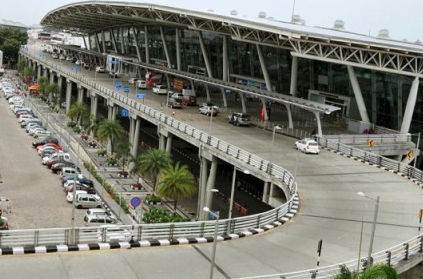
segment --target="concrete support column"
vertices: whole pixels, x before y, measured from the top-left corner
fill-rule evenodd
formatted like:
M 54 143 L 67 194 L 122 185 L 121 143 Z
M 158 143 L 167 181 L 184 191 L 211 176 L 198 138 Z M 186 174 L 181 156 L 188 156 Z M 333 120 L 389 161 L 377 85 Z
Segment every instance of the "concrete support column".
M 166 137 L 162 134 L 160 132 L 159 137 L 159 149 L 161 150 L 165 150 Z
M 377 88 L 377 79 L 376 72 L 374 71 L 372 71 L 371 80 L 371 105 L 372 123 L 377 123 L 377 104 L 378 106 L 377 99 L 378 95 Z
M 289 128 L 293 129 L 293 122 L 291 109 L 289 104 L 284 104 L 287 111 L 288 117 L 288 122 Z
M 140 48 L 139 50 L 138 39 L 138 30 L 134 27 L 132 27 L 133 38 L 135 47 L 136 48 L 137 56 L 138 60 L 141 62 L 142 62 Z
M 71 99 L 72 85 L 72 81 L 68 80 L 67 79 L 66 86 L 66 114 L 68 113 L 71 105 Z
M 266 181 L 265 183 L 264 181 L 264 188 L 262 197 L 262 201 L 265 203 L 268 203 L 269 193 L 268 195 L 269 191 L 269 186 L 270 182 Z
M 256 44 L 256 47 L 260 63 L 263 75 L 265 80 L 266 86 L 267 91 L 272 92 L 272 86 L 269 74 L 267 69 L 266 62 L 262 53 L 262 52 L 261 48 L 259 44 Z
M 132 151 L 132 156 L 136 157 L 138 152 L 138 146 L 140 130 L 141 119 L 137 117 L 136 121 L 135 122 L 135 129 L 133 138 Z
M 105 37 L 104 29 L 101 33 L 102 37 L 101 42 L 102 40 L 102 45 L 103 53 L 106 53 Z M 111 34 L 110 37 L 112 36 Z
M 85 36 L 82 36 L 85 48 L 86 49 L 90 50 L 91 49 L 87 42 L 87 41 Z
M 227 98 L 226 94 L 225 89 L 221 87 L 221 89 L 220 87 L 222 95 L 223 103 L 223 108 L 227 108 Z
M 203 84 L 205 85 L 206 93 L 206 98 L 207 102 L 210 102 L 210 93 L 209 88 L 207 83 Z
M 112 120 L 113 119 L 113 115 L 112 117 L 114 111 L 113 110 L 113 106 L 108 105 L 108 120 Z
M 91 95 L 91 107 L 90 114 L 94 116 L 92 117 L 95 119 L 97 118 L 98 102 L 98 98 L 97 94 L 96 94 L 92 92 Z
M 292 58 L 291 75 L 290 94 L 295 97 L 297 97 L 297 86 L 298 76 L 298 57 L 294 56 Z
M 206 199 L 207 177 L 208 175 L 208 161 L 205 157 L 200 157 L 200 174 L 198 200 L 197 214 L 197 218 L 201 220 L 204 220 L 204 214 L 203 210 L 202 210 L 205 205 Z
M 247 112 L 245 101 L 245 94 L 242 92 L 238 92 L 240 96 L 242 108 L 242 112 L 244 113 L 248 113 Z
M 181 71 L 181 54 L 180 56 L 181 51 L 180 34 L 180 29 L 178 28 L 176 28 L 175 36 L 176 50 L 176 66 L 178 71 Z
M 81 86 L 78 87 L 77 103 L 83 103 L 83 99 L 84 91 L 85 88 Z
M 173 135 L 169 133 L 168 132 L 166 143 L 166 152 L 170 154 L 171 152 L 172 145 L 172 141 Z
M 121 26 L 118 30 L 120 39 L 121 51 L 122 54 L 125 54 L 124 39 L 123 29 Z
M 223 55 L 223 61 L 222 65 L 223 67 L 222 76 L 223 81 L 229 81 L 229 69 L 228 64 L 229 66 L 228 59 L 228 40 L 227 36 L 224 35 L 223 38 L 223 45 L 222 49 Z
M 267 199 L 267 203 L 270 204 L 271 204 L 271 200 L 273 196 L 274 192 L 275 184 L 274 186 L 273 182 L 270 182 L 270 190 L 269 195 Z
M 419 78 L 417 77 L 416 76 L 411 86 L 410 92 L 408 98 L 405 110 L 401 127 L 401 134 L 409 133 L 409 129 L 411 125 L 413 112 L 415 107 L 417 96 L 419 84 Z
M 165 54 L 168 66 L 168 68 L 172 68 L 171 61 L 167 45 L 166 40 L 164 33 L 163 28 L 164 27 L 160 26 L 160 33 L 162 41 L 163 47 Z
M 59 90 L 56 94 L 57 98 L 56 103 L 57 101 L 57 106 L 60 107 L 62 96 L 63 82 L 63 76 L 60 76 L 59 74 L 58 79 L 58 86 Z
M 371 123 L 370 122 L 361 91 L 357 78 L 354 71 L 353 67 L 349 65 L 347 65 L 347 67 L 351 84 L 353 89 L 360 115 L 362 121 L 369 123 Z
M 202 32 L 200 31 L 196 32 L 198 33 L 199 41 L 203 56 L 203 57 L 207 71 L 208 77 L 213 77 L 212 70 L 207 52 L 202 35 Z
M 40 76 L 41 77 L 42 72 L 42 68 L 41 64 L 38 64 L 37 69 L 37 80 Z
M 315 111 L 313 112 L 316 118 L 317 126 L 317 136 L 320 137 L 322 136 L 322 128 L 321 124 L 320 113 Z
M 214 156 L 212 156 L 212 160 L 210 170 L 209 176 L 207 182 L 206 192 L 205 194 L 206 198 L 206 202 L 205 206 L 206 206 L 209 208 L 211 208 L 213 199 L 213 193 L 210 191 L 214 188 L 215 188 L 216 175 L 217 169 L 217 158 Z M 204 219 L 208 219 L 206 217 L 206 215 Z
M 129 118 L 130 125 L 129 126 L 129 143 L 132 147 L 133 144 L 133 140 L 135 127 L 135 120 L 131 115 Z
M 146 24 L 144 27 L 144 31 L 145 47 L 145 52 L 146 58 L 145 56 L 146 63 L 150 63 L 149 45 L 149 43 L 148 28 Z
M 112 120 L 116 120 L 116 116 L 118 112 L 118 106 L 113 106 L 112 112 L 113 110 L 112 115 Z
M 111 28 L 109 32 L 110 32 L 110 36 L 115 52 L 118 53 L 117 45 L 116 41 L 116 37 L 114 32 L 112 28 Z
M 400 127 L 403 120 L 403 82 L 404 80 L 402 76 L 398 76 L 397 91 L 397 122 L 397 126 Z
M 104 49 L 101 48 L 100 45 L 98 37 L 98 33 L 94 33 L 94 39 L 96 46 L 97 50 L 100 52 L 104 53 Z

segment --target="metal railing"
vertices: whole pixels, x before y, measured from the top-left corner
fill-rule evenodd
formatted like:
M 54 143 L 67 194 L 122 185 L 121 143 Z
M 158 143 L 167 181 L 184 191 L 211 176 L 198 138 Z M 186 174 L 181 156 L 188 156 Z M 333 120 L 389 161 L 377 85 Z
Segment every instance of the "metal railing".
M 376 143 L 398 143 L 411 142 L 412 138 L 411 134 L 357 134 L 352 135 L 324 135 L 323 138 L 325 138 L 324 141 L 335 141 L 344 144 L 367 144 L 369 140 L 373 140 L 375 144 Z
M 355 260 L 345 262 L 332 265 L 305 270 L 296 272 L 273 274 L 259 276 L 245 277 L 240 277 L 235 279 L 291 279 L 308 279 L 313 278 L 326 279 L 331 278 L 340 273 L 340 266 L 344 265 L 351 271 L 355 270 L 360 272 L 364 271 L 367 265 L 367 257 L 359 259 L 359 261 Z M 373 264 L 378 263 L 382 263 L 390 265 L 397 269 L 401 265 L 402 261 L 410 260 L 414 256 L 423 257 L 423 234 L 412 238 L 405 242 L 379 252 L 372 254 Z
M 320 145 L 328 149 L 331 149 L 344 155 L 351 157 L 359 158 L 360 159 L 371 164 L 386 168 L 405 175 L 406 176 L 419 181 L 423 181 L 423 171 L 420 170 L 412 166 L 376 154 L 371 152 L 366 151 L 356 148 L 322 137 L 319 142 Z

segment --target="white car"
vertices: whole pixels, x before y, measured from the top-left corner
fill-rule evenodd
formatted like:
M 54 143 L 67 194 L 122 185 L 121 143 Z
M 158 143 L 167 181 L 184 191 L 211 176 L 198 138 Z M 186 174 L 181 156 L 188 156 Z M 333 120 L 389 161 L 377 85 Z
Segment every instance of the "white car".
M 97 66 L 95 70 L 97 71 L 95 72 L 101 73 L 105 73 L 106 71 L 104 66 Z
M 162 94 L 168 94 L 167 87 L 164 85 L 157 85 L 152 89 L 153 91 L 153 93 L 155 93 L 159 95 Z
M 82 60 L 78 59 L 79 60 L 76 60 L 75 64 L 77 65 L 81 65 L 82 66 L 84 62 Z
M 36 118 L 31 115 L 21 115 L 20 117 L 19 115 L 18 122 L 20 123 L 26 119 L 34 119 Z
M 40 131 L 45 131 L 45 128 L 44 128 L 40 126 L 41 127 L 36 127 L 29 129 L 28 134 L 32 136 L 32 134 L 33 136 L 35 132 Z
M 72 203 L 73 201 L 73 191 L 71 192 L 67 192 L 67 196 L 66 198 L 69 203 Z M 87 192 L 82 190 L 76 190 L 76 195 L 81 194 L 87 194 Z
M 33 133 L 33 137 L 36 138 L 44 136 L 51 136 L 51 133 L 49 131 L 45 130 L 38 130 Z
M 308 153 L 318 154 L 320 153 L 320 149 L 318 143 L 314 140 L 310 138 L 305 138 L 301 140 L 295 142 L 295 148 L 307 154 Z
M 108 218 L 110 218 L 116 221 L 118 220 L 116 216 L 114 214 L 107 210 L 103 208 L 90 208 L 92 209 L 88 209 L 85 216 L 89 217 L 90 216 L 104 216 Z
M 98 229 L 97 233 L 99 242 L 128 242 L 130 241 L 132 237 L 131 232 L 126 229 L 124 229 L 114 225 L 103 225 Z
M 213 106 L 203 106 L 199 108 L 199 112 L 200 114 L 204 114 L 208 116 L 214 115 L 212 116 L 217 116 L 218 113 L 216 108 Z

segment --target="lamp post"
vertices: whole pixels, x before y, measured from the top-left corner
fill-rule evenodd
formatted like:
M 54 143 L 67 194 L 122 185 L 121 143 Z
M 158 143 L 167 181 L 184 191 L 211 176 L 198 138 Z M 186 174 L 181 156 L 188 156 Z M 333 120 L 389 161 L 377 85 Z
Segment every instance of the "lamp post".
M 228 219 L 231 219 L 232 217 L 232 213 L 234 201 L 234 192 L 235 188 L 236 176 L 237 169 L 241 170 L 235 166 L 234 166 L 232 182 L 231 189 L 230 204 L 229 208 Z M 243 170 L 243 173 L 248 174 L 250 174 L 251 173 L 247 170 Z M 228 225 L 228 230 L 230 229 Z
M 361 196 L 365 197 L 372 200 L 376 202 L 374 213 L 371 236 L 369 247 L 368 255 L 367 266 L 370 266 L 371 264 L 371 257 L 373 246 L 374 237 L 376 226 L 378 212 L 379 206 L 379 202 L 380 198 L 378 195 L 376 199 L 370 197 L 361 192 L 356 193 Z
M 75 215 L 75 210 L 76 192 L 76 183 L 77 175 L 76 171 L 74 175 L 73 186 L 73 195 L 72 206 L 72 214 L 71 225 L 72 229 L 74 229 Z M 76 144 L 78 144 L 76 157 L 77 163 L 76 170 L 78 170 L 79 166 L 79 143 Z
M 283 129 L 279 126 L 277 125 L 273 127 L 272 139 L 271 148 L 271 152 L 269 162 L 269 174 L 271 175 L 272 162 L 273 156 L 272 156 L 274 151 L 275 150 L 273 150 L 276 131 L 276 130 L 280 130 Z
M 214 212 L 209 209 L 208 207 L 204 207 L 203 210 L 204 211 L 210 214 L 214 217 L 216 218 L 215 224 L 214 237 L 213 247 L 212 251 L 211 260 L 210 274 L 209 278 L 212 279 L 213 279 L 213 275 L 215 266 L 215 260 L 216 252 L 218 237 L 219 218 L 219 211 Z

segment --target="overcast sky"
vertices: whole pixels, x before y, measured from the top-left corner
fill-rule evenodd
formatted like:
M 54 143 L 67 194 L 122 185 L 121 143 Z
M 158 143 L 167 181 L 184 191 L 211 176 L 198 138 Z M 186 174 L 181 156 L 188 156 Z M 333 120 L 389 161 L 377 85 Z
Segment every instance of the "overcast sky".
M 96 2 L 125 2 L 152 3 L 169 6 L 178 5 L 182 8 L 205 11 L 211 9 L 220 14 L 229 15 L 231 10 L 237 10 L 239 16 L 246 16 L 250 18 L 255 18 L 261 10 L 269 16 L 282 21 L 290 21 L 293 8 L 295 2 L 295 14 L 299 15 L 306 21 L 306 25 L 313 26 L 332 27 L 335 20 L 340 19 L 344 21 L 346 30 L 376 37 L 380 29 L 389 29 L 391 39 L 399 40 L 406 39 L 411 42 L 418 40 L 423 41 L 423 1 L 419 0 L 213 0 L 209 1 L 195 0 L 174 0 L 134 1 L 129 0 L 125 1 L 92 1 Z M 28 25 L 39 24 L 41 20 L 48 12 L 65 5 L 82 1 L 66 0 L 1 0 L 0 19 L 16 21 Z

